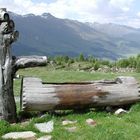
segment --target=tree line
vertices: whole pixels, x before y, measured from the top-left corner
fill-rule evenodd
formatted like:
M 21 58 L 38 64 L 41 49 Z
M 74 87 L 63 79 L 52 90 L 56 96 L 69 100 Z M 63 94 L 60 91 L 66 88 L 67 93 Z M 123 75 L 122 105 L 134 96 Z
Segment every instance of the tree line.
M 88 62 L 92 64 L 95 70 L 99 70 L 97 69 L 104 65 L 109 67 L 112 68 L 110 67 L 125 68 L 135 68 L 137 72 L 140 72 L 140 54 L 139 54 L 136 56 L 132 56 L 128 58 L 126 58 L 120 59 L 116 61 L 106 60 L 95 58 L 94 56 L 90 56 L 86 57 L 81 53 L 79 56 L 75 57 L 63 56 L 59 56 L 51 57 L 50 56 L 49 61 L 53 61 L 54 63 L 58 65 L 62 65 L 67 64 L 67 66 L 68 66 L 73 63 L 78 62 Z

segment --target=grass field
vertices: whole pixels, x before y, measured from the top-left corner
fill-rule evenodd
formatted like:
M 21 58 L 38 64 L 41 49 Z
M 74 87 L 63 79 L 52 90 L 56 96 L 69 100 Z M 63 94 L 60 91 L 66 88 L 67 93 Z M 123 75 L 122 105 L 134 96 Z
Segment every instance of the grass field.
M 98 110 L 94 109 L 81 113 L 77 113 L 73 111 L 70 111 L 62 112 L 58 115 L 46 113 L 47 114 L 45 118 L 42 118 L 34 116 L 33 118 L 29 119 L 29 124 L 23 125 L 19 123 L 12 125 L 4 121 L 0 121 L 0 136 L 8 132 L 17 131 L 23 131 L 30 130 L 36 132 L 38 137 L 45 135 L 44 133 L 40 133 L 34 126 L 35 121 L 36 122 L 42 122 L 52 120 L 55 122 L 54 130 L 51 134 L 53 138 L 53 140 L 66 140 L 64 139 L 71 140 L 140 140 L 140 103 L 131 106 L 130 110 L 132 110 L 128 113 L 118 117 L 113 114 L 105 112 L 104 110 Z M 117 77 L 118 76 L 123 75 L 127 75 L 136 77 L 140 83 L 140 73 L 125 73 L 121 74 L 121 73 L 117 74 L 111 73 L 98 73 L 80 72 L 68 70 L 57 70 L 45 67 L 40 67 L 42 68 L 31 68 L 25 69 L 18 71 L 18 74 L 26 76 L 32 76 L 39 77 L 45 82 L 57 82 L 82 81 L 96 80 L 103 79 L 112 79 Z M 73 120 L 77 120 L 77 123 L 75 125 L 77 128 L 76 132 L 71 133 L 71 132 L 66 131 L 64 126 L 62 126 L 62 121 L 66 119 Z M 20 79 L 16 79 L 14 84 L 15 88 L 15 96 L 19 95 L 20 87 Z M 97 126 L 94 127 L 88 126 L 85 121 L 89 118 L 91 118 L 97 122 Z M 18 114 L 20 114 L 19 109 L 18 110 Z M 72 126 L 74 125 L 70 125 L 68 126 Z

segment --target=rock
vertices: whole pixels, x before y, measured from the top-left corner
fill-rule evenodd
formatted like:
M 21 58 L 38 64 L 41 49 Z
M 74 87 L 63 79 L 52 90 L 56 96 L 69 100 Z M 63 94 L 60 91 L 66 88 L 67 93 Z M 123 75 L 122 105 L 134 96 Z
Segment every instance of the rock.
M 46 136 L 44 136 L 40 138 L 36 139 L 39 140 L 51 140 L 52 138 L 52 136 L 50 135 Z
M 121 108 L 117 110 L 116 110 L 114 114 L 117 115 L 119 115 L 124 114 L 129 112 Z
M 93 70 L 91 71 L 89 72 L 91 73 L 95 73 L 97 71 Z
M 19 96 L 15 96 L 14 98 L 16 103 L 19 102 L 20 102 L 20 97 Z
M 4 139 L 18 139 L 31 140 L 36 140 L 36 136 L 35 138 L 36 135 L 37 134 L 31 131 L 26 131 L 24 132 L 11 132 L 6 134 L 1 137 Z
M 77 123 L 77 121 L 64 120 L 62 123 L 62 125 L 66 125 L 73 124 Z
M 40 132 L 51 133 L 53 131 L 54 127 L 54 122 L 52 121 L 50 121 L 46 123 L 36 123 L 35 126 Z
M 80 70 L 79 72 L 86 72 L 84 70 Z
M 110 106 L 108 106 L 105 108 L 107 112 L 113 112 L 113 108 Z
M 40 116 L 40 118 L 44 118 L 48 115 L 44 114 Z
M 65 129 L 69 132 L 75 132 L 77 129 L 77 127 L 66 127 Z
M 101 66 L 98 70 L 98 72 L 106 72 L 104 73 L 109 72 L 110 72 L 110 67 L 109 67 L 105 65 L 103 66 Z
M 94 120 L 90 118 L 86 120 L 86 123 L 91 126 L 96 126 L 97 124 L 95 120 L 94 122 Z
M 15 77 L 16 79 L 20 79 L 21 76 L 18 74 L 16 74 Z
M 21 122 L 20 126 L 25 127 L 28 125 L 29 125 L 30 122 L 28 121 L 23 121 L 25 122 Z

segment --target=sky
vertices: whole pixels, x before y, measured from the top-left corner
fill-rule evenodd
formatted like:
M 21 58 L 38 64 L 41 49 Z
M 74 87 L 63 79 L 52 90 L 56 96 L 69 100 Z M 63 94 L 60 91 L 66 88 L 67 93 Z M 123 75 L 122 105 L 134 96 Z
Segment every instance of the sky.
M 8 11 L 16 12 L 15 13 L 23 15 L 27 14 L 32 13 L 36 15 L 40 15 L 43 13 L 50 13 L 56 17 L 61 18 L 66 18 L 76 20 L 83 22 L 90 22 L 109 23 L 113 23 L 131 26 L 136 28 L 140 28 L 140 0 L 0 0 L 0 7 L 2 8 L 6 7 Z

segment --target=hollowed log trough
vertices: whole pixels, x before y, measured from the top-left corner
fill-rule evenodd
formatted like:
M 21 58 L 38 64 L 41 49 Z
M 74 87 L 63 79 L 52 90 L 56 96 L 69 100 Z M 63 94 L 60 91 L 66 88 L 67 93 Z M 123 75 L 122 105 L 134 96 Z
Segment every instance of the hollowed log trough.
M 88 82 L 70 83 L 42 83 L 42 80 L 38 78 L 30 77 L 24 77 L 22 81 L 21 100 L 21 106 L 24 111 L 40 111 L 59 110 L 70 109 L 87 108 L 105 106 L 117 106 L 131 104 L 140 101 L 140 89 L 139 84 L 135 78 L 133 77 L 119 77 L 114 80 L 110 80 L 92 81 Z

